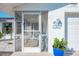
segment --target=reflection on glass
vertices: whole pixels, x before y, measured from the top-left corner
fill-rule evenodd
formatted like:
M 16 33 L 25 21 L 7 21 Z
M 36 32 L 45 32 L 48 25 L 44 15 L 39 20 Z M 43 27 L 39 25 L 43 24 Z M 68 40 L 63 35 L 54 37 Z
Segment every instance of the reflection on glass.
M 33 14 L 29 15 L 25 14 L 24 17 L 24 30 L 39 30 L 39 26 L 38 23 L 39 25 L 38 19 L 38 15 L 31 15 Z

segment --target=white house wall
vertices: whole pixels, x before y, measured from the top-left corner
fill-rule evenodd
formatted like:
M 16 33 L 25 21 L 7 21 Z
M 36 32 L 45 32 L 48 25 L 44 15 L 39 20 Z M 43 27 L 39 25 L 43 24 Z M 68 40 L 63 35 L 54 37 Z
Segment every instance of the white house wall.
M 79 6 L 74 6 L 71 4 L 72 5 L 68 5 L 64 7 L 60 8 L 56 10 L 49 11 L 48 14 L 48 41 L 49 39 L 48 44 L 48 49 L 50 53 L 53 53 L 52 45 L 55 37 L 60 38 L 58 39 L 65 38 L 65 12 L 79 12 Z M 55 19 L 60 19 L 62 23 L 62 25 L 61 29 L 53 29 L 53 21 L 57 20 Z
M 63 26 L 64 22 L 64 12 L 62 11 L 58 11 L 60 10 L 53 12 L 54 11 L 50 11 L 48 14 L 48 41 L 49 39 L 48 44 L 48 48 L 49 52 L 51 52 L 52 54 L 53 50 L 52 47 L 53 41 L 55 37 L 60 38 L 64 37 L 64 24 Z M 54 21 L 59 18 L 62 22 L 62 26 L 63 25 L 61 29 L 53 29 L 53 21 Z

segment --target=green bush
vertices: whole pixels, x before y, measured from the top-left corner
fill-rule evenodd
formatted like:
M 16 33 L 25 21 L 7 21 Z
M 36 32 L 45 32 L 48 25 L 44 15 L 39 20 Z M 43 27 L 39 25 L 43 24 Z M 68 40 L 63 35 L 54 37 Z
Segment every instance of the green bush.
M 61 41 L 57 38 L 55 38 L 54 41 L 53 48 L 57 48 L 63 50 L 67 49 L 66 48 L 67 42 L 66 39 L 65 41 L 63 37 L 61 40 Z
M 0 32 L 0 38 L 2 38 L 3 34 L 4 33 Z
M 12 29 L 6 29 L 8 30 L 4 29 L 6 30 L 3 29 L 2 31 L 3 33 L 8 34 L 12 33 Z

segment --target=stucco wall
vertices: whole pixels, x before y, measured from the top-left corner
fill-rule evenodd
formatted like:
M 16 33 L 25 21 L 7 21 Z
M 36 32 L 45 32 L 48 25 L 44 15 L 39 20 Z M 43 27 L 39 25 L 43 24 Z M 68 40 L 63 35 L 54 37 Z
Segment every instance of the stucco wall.
M 49 39 L 48 44 L 48 49 L 50 53 L 53 53 L 52 45 L 55 37 L 59 38 L 60 39 L 64 37 L 65 39 L 65 19 L 66 15 L 65 17 L 65 12 L 79 12 L 79 6 L 75 6 L 71 4 L 71 5 L 66 6 L 58 9 L 56 10 L 49 11 L 48 16 L 48 41 Z M 62 27 L 59 29 L 53 29 L 53 21 L 57 20 L 55 19 L 60 19 L 62 23 Z
M 48 48 L 49 52 L 53 53 L 51 52 L 53 52 L 52 47 L 53 41 L 55 37 L 60 38 L 64 37 L 64 12 L 62 11 L 57 10 L 59 11 L 50 11 L 48 14 L 48 41 L 49 39 L 48 44 Z M 54 21 L 59 18 L 62 22 L 62 26 L 61 29 L 53 29 L 53 21 Z

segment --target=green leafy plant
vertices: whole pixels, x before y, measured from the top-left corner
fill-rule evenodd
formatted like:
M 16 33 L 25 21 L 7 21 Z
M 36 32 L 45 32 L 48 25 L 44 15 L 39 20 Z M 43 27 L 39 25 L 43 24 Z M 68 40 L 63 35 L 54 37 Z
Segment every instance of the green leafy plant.
M 65 41 L 63 37 L 60 41 L 58 38 L 55 38 L 54 41 L 53 48 L 57 48 L 63 50 L 67 49 L 66 48 L 67 42 L 66 39 Z
M 8 34 L 12 33 L 12 29 L 10 28 L 6 28 L 8 29 L 3 29 L 3 31 L 2 32 L 6 34 Z
M 0 38 L 2 38 L 3 34 L 4 33 L 0 32 Z

